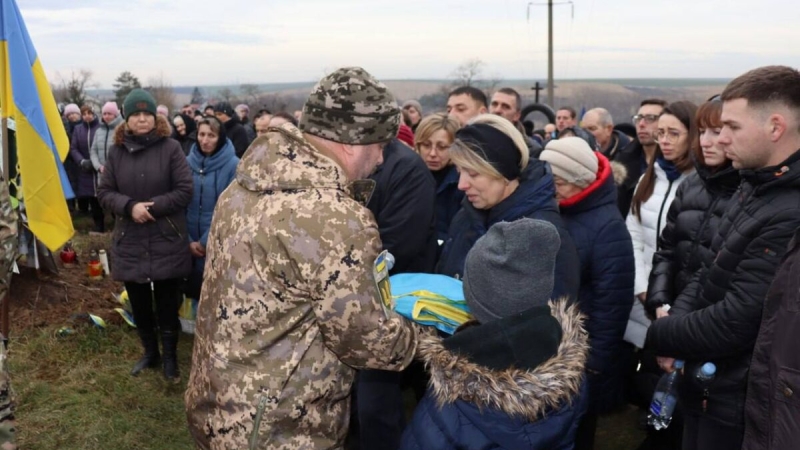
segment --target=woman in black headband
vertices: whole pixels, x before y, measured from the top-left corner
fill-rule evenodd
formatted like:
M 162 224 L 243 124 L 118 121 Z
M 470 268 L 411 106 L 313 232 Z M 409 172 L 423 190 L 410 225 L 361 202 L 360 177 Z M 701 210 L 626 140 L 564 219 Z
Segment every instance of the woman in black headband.
M 451 160 L 459 172 L 458 189 L 465 193 L 465 199 L 460 212 L 453 218 L 437 269 L 438 273 L 461 278 L 467 253 L 478 239 L 494 224 L 500 222 L 511 222 L 525 217 L 548 221 L 554 224 L 560 233 L 561 245 L 556 261 L 555 282 L 552 298 L 568 296 L 576 301 L 579 284 L 579 266 L 577 253 L 573 242 L 563 224 L 555 198 L 555 188 L 551 171 L 544 163 L 530 156 L 523 136 L 510 122 L 499 116 L 485 114 L 477 117 L 469 124 L 457 132 L 456 138 L 449 151 Z

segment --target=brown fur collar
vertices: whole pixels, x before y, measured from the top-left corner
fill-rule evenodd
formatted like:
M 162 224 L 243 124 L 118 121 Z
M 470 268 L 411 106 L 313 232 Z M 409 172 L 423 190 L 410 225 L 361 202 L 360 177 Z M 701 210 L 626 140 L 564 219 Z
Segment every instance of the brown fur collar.
M 616 186 L 622 185 L 625 181 L 627 177 L 627 168 L 621 163 L 614 161 L 610 161 L 610 165 L 612 173 L 613 178 Z
M 583 327 L 583 317 L 576 305 L 568 306 L 566 300 L 550 301 L 551 313 L 562 326 L 563 334 L 558 350 L 558 354 L 531 371 L 512 368 L 501 371 L 493 371 L 470 361 L 465 357 L 450 352 L 443 346 L 441 338 L 434 336 L 421 336 L 417 356 L 424 361 L 431 375 L 430 385 L 434 396 L 440 406 L 460 399 L 474 404 L 480 408 L 493 408 L 515 416 L 522 416 L 532 421 L 539 419 L 548 411 L 559 408 L 564 404 L 571 401 L 580 390 L 588 351 L 588 336 Z
M 155 123 L 157 135 L 161 137 L 171 137 L 171 129 L 167 119 L 157 114 Z M 123 144 L 125 134 L 130 132 L 127 125 L 127 121 L 125 121 L 115 128 L 114 135 L 114 144 L 120 146 Z

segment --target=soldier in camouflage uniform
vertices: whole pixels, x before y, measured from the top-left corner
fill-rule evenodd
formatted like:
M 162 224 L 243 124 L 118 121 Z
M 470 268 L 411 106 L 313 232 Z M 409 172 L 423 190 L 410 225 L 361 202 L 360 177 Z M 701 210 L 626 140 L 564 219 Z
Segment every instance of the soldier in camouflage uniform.
M 17 215 L 11 204 L 7 182 L 0 171 L 0 253 L 0 293 L 0 302 L 8 301 L 8 294 L 11 277 L 11 268 L 17 252 Z M 4 337 L 0 334 L 0 359 L 0 450 L 15 450 L 15 404 L 13 393 L 11 389 L 7 363 L 7 357 Z
M 416 351 L 417 327 L 384 307 L 373 276 L 373 264 L 381 248 L 377 224 L 365 206 L 375 182 L 365 179 L 382 160 L 382 146 L 397 134 L 401 114 L 389 89 L 361 68 L 342 68 L 321 80 L 306 102 L 298 129 L 287 123 L 254 140 L 238 166 L 235 182 L 220 196 L 209 234 L 204 284 L 197 314 L 193 364 L 185 400 L 190 430 L 199 449 L 342 449 L 349 422 L 350 392 L 356 369 L 369 368 L 400 371 L 410 363 Z

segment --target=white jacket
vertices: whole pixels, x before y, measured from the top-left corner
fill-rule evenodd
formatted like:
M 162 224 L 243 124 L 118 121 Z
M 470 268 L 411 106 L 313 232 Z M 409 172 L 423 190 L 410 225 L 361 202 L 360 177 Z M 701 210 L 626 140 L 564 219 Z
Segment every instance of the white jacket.
M 679 185 L 694 171 L 684 173 L 676 180 L 670 182 L 664 170 L 656 163 L 655 168 L 656 180 L 653 193 L 647 201 L 643 202 L 640 208 L 641 221 L 630 211 L 627 217 L 626 224 L 632 239 L 636 268 L 634 290 L 635 295 L 624 339 L 640 348 L 643 347 L 647 331 L 651 321 L 647 318 L 642 303 L 635 297 L 639 294 L 647 292 L 648 282 L 652 266 L 653 256 L 657 248 L 658 237 L 666 224 L 669 209 Z

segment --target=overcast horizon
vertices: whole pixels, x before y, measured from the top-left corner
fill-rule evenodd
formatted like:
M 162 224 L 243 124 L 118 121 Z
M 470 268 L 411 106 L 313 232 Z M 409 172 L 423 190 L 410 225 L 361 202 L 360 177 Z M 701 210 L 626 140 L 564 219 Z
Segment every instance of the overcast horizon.
M 483 77 L 510 80 L 545 79 L 547 70 L 547 7 L 530 6 L 531 18 L 526 20 L 527 1 L 460 1 L 306 0 L 269 5 L 233 0 L 221 4 L 207 0 L 160 2 L 153 0 L 107 0 L 100 5 L 84 0 L 17 0 L 49 81 L 58 82 L 57 73 L 68 79 L 70 72 L 88 68 L 101 89 L 110 89 L 114 79 L 128 69 L 144 83 L 161 75 L 174 86 L 201 86 L 312 82 L 339 66 L 360 65 L 383 80 L 444 80 L 464 61 L 478 58 L 485 63 Z M 765 0 L 757 4 L 740 0 L 705 2 L 674 0 L 667 5 L 619 0 L 575 0 L 574 20 L 570 15 L 570 5 L 555 6 L 555 79 L 646 79 L 699 78 L 730 79 L 750 69 L 769 64 L 798 65 L 800 48 L 789 44 L 797 41 L 796 23 L 798 7 L 787 0 Z

